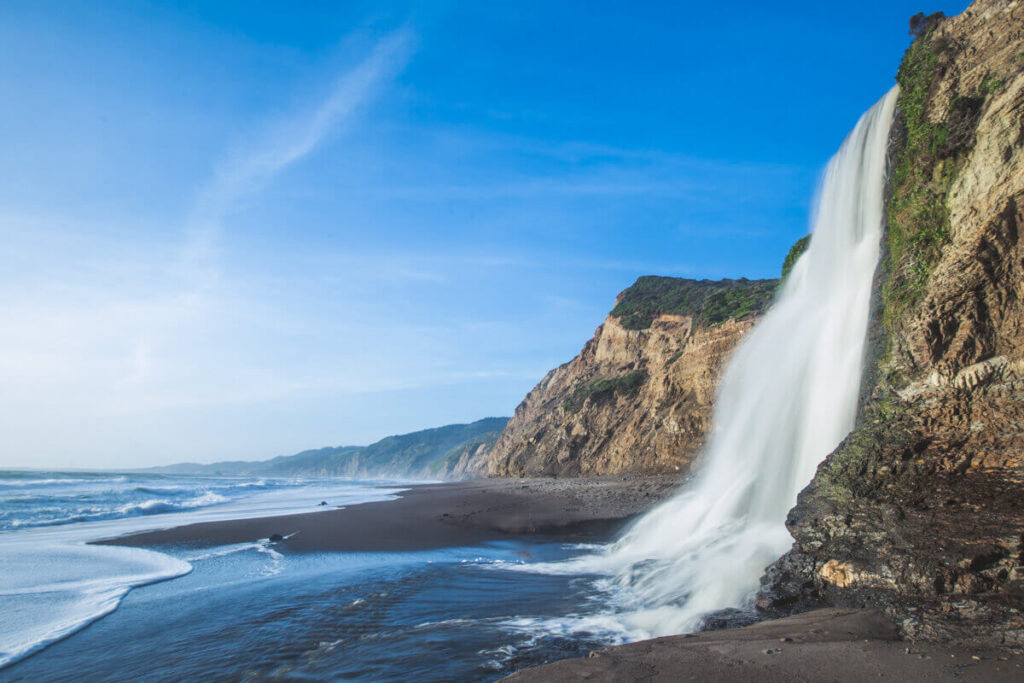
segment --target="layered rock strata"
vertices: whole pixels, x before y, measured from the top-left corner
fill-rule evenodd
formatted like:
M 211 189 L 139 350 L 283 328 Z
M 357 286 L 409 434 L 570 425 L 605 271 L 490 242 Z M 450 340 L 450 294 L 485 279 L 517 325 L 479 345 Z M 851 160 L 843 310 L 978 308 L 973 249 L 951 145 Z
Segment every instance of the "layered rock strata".
M 812 484 L 802 492 L 786 523 L 795 540 L 792 551 L 768 568 L 758 605 L 773 612 L 821 604 L 879 607 L 896 620 L 904 637 L 947 639 L 1024 647 L 1024 247 L 1020 240 L 1024 211 L 1024 2 L 999 0 L 978 0 L 959 16 L 918 21 L 919 34 L 900 67 L 899 115 L 893 138 L 886 258 L 879 271 L 872 343 L 857 429 L 821 464 Z
M 754 324 L 761 311 L 770 303 L 777 282 L 773 280 L 697 281 L 669 278 L 642 278 L 619 296 L 616 307 L 575 359 L 549 372 L 521 403 L 488 457 L 489 474 L 504 477 L 541 476 L 588 476 L 622 473 L 675 473 L 687 470 L 702 446 L 710 426 L 711 410 L 721 369 L 733 348 Z

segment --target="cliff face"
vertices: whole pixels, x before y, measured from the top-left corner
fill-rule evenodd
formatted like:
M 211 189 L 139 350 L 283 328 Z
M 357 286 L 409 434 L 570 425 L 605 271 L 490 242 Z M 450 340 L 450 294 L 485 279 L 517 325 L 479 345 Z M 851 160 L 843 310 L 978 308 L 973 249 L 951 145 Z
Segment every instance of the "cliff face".
M 642 278 L 618 297 L 616 307 L 574 360 L 549 372 L 521 403 L 490 454 L 487 468 L 492 476 L 588 476 L 617 473 L 675 473 L 687 469 L 703 444 L 709 425 L 719 372 L 733 347 L 753 325 L 759 313 L 769 304 L 777 281 L 697 281 L 668 278 Z
M 485 432 L 454 448 L 433 464 L 430 469 L 432 478 L 454 479 L 458 480 L 482 478 L 487 475 L 488 456 L 502 432 L 502 428 Z M 503 424 L 508 422 L 504 420 Z
M 1024 247 L 1020 241 L 1024 204 L 1024 2 L 980 0 L 958 17 L 927 20 L 900 67 L 899 115 L 892 142 L 887 256 L 879 270 L 872 345 L 857 428 L 823 463 L 786 522 L 796 541 L 792 550 L 766 571 L 759 600 L 762 609 L 785 610 L 822 602 L 848 606 L 878 606 L 895 618 L 906 637 L 984 641 L 989 644 L 1024 646 Z

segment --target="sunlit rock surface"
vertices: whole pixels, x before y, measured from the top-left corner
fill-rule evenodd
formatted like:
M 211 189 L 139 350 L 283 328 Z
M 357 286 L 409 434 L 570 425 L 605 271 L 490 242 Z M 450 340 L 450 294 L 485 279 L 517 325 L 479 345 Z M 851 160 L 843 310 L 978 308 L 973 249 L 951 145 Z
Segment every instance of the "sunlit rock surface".
M 768 569 L 758 603 L 765 609 L 783 611 L 820 603 L 879 607 L 896 620 L 904 636 L 925 639 L 950 639 L 1011 646 L 1024 646 L 1024 247 L 1019 239 L 1024 212 L 1024 2 L 980 0 L 962 14 L 942 21 L 909 49 L 900 73 L 902 128 L 894 138 L 888 247 L 890 256 L 879 272 L 873 343 L 857 428 L 825 462 L 791 513 L 787 524 L 796 541 L 793 550 Z M 916 170 L 901 176 L 901 162 Z M 913 90 L 919 102 L 903 100 Z
M 575 359 L 549 372 L 521 403 L 489 456 L 489 473 L 494 476 L 587 476 L 622 473 L 671 473 L 687 471 L 705 441 L 720 372 L 734 346 L 747 333 L 770 302 L 777 282 L 773 280 L 696 281 L 673 278 L 643 278 L 619 296 L 618 304 Z M 644 309 L 648 314 L 617 315 L 630 301 L 634 291 L 650 282 L 664 296 Z M 659 312 L 666 307 L 683 313 Z

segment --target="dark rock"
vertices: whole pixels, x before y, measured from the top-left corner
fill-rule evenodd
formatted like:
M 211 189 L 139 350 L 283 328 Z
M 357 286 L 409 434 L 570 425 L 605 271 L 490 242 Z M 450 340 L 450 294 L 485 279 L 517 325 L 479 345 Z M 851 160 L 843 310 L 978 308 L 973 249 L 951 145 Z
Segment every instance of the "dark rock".
M 755 606 L 774 615 L 803 611 L 816 605 L 880 608 L 894 620 L 904 637 L 925 640 L 954 640 L 1001 647 L 1024 646 L 1024 305 L 1024 243 L 1019 238 L 1024 198 L 1024 158 L 1019 145 L 1007 156 L 1004 145 L 1020 138 L 1024 116 L 1024 6 L 979 0 L 966 13 L 937 22 L 918 16 L 919 43 L 907 56 L 933 54 L 937 67 L 916 71 L 923 78 L 916 119 L 933 127 L 936 144 L 909 159 L 919 168 L 933 169 L 917 179 L 926 185 L 945 178 L 941 194 L 924 187 L 917 197 L 949 225 L 930 263 L 919 260 L 924 252 L 892 247 L 894 236 L 916 240 L 922 214 L 890 216 L 874 293 L 865 372 L 855 429 L 824 461 L 788 516 L 787 526 L 795 541 L 791 551 L 766 569 Z M 907 111 L 902 111 L 890 141 L 890 157 L 905 166 L 912 145 L 906 130 Z M 905 178 L 889 183 L 888 201 L 908 189 Z M 918 278 L 919 290 L 902 299 L 909 272 Z M 901 81 L 901 107 L 910 110 L 910 87 Z M 903 278 L 904 289 L 893 287 L 893 275 Z M 901 80 L 913 76 L 912 69 L 901 68 Z

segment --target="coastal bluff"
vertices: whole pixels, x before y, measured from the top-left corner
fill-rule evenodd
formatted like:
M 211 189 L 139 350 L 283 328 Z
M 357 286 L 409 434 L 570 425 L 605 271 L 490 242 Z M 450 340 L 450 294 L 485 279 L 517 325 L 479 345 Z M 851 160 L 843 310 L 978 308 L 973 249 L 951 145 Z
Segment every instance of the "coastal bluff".
M 730 353 L 772 301 L 779 280 L 695 280 L 667 277 L 646 276 L 618 295 L 613 310 L 575 358 L 549 372 L 523 400 L 485 460 L 476 462 L 476 470 L 497 477 L 566 476 L 591 476 L 615 474 L 658 474 L 686 472 L 703 445 L 711 423 L 711 416 L 719 375 Z
M 792 550 L 767 570 L 757 603 L 768 612 L 783 613 L 823 604 L 881 609 L 899 626 L 900 634 L 910 639 L 956 641 L 1017 648 L 1024 646 L 1024 246 L 1019 233 L 1024 222 L 1024 2 L 979 0 L 957 17 L 919 16 L 910 25 L 917 36 L 900 65 L 898 115 L 891 143 L 886 255 L 878 272 L 869 354 L 856 429 L 825 460 L 789 515 L 787 526 L 795 540 Z

